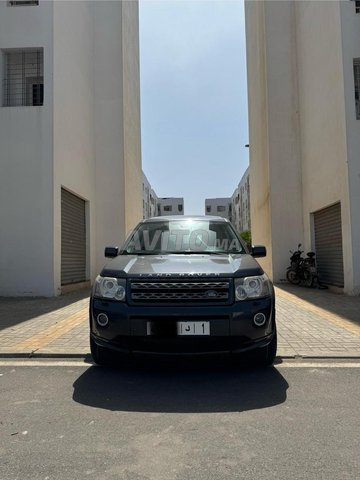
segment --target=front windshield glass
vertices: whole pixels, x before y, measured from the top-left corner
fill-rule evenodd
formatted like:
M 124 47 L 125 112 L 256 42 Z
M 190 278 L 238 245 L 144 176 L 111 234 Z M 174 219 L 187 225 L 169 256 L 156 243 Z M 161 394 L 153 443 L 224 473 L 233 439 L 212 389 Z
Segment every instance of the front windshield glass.
M 246 253 L 244 248 L 229 223 L 217 221 L 199 220 L 193 220 L 168 220 L 152 222 L 146 222 L 140 225 L 133 233 L 125 244 L 122 254 L 144 254 L 177 253 Z

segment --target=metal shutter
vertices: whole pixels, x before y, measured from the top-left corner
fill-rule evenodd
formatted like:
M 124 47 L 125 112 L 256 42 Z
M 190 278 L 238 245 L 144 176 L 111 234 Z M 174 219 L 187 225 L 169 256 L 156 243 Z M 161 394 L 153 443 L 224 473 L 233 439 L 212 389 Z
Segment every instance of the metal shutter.
M 318 272 L 320 280 L 327 284 L 342 287 L 344 286 L 343 252 L 342 241 L 341 214 L 341 203 L 337 204 L 314 213 L 315 244 Z
M 63 189 L 61 191 L 61 284 L 64 285 L 86 281 L 86 234 L 85 211 L 85 201 Z

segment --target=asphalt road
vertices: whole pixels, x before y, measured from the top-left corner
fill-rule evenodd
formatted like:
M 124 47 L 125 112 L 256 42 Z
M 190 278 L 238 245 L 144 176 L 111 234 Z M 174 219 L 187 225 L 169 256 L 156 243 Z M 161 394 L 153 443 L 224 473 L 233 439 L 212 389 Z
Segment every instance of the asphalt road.
M 52 362 L 9 362 L 0 361 L 0 480 L 54 480 L 91 479 L 160 480 L 301 479 L 354 480 L 360 478 L 359 434 L 360 428 L 360 365 L 330 364 L 285 364 L 263 370 L 235 370 L 222 363 L 208 367 L 172 365 L 167 368 L 157 365 L 120 369 L 107 369 L 84 364 L 76 361 Z

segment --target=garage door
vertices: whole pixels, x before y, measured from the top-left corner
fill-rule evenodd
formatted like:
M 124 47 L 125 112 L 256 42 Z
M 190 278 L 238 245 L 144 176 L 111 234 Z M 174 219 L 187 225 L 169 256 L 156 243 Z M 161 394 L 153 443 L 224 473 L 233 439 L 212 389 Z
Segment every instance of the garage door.
M 321 281 L 327 284 L 342 287 L 344 286 L 343 255 L 342 240 L 341 217 L 341 203 L 337 204 L 314 213 L 315 245 L 319 277 Z
M 62 188 L 61 195 L 61 263 L 61 284 L 66 285 L 74 283 L 82 282 L 86 280 L 86 233 L 85 210 L 85 201 Z

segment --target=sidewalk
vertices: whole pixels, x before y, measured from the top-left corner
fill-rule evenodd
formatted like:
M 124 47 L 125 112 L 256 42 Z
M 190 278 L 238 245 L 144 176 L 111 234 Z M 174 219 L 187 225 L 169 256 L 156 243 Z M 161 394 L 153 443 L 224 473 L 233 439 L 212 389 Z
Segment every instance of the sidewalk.
M 283 284 L 276 287 L 277 301 L 278 357 L 341 357 L 345 358 L 360 357 L 360 297 L 349 297 L 336 294 L 326 290 L 307 289 Z M 52 299 L 36 298 L 0 298 L 0 356 L 83 356 L 89 353 L 88 328 L 88 290 L 83 290 Z
M 41 354 L 62 355 L 84 355 L 89 353 L 89 339 L 88 314 L 89 290 L 81 290 L 53 298 L 0 298 L 0 355 L 11 354 L 28 356 Z
M 360 357 L 360 297 L 351 297 L 334 293 L 327 290 L 311 289 L 284 284 L 276 286 L 277 321 L 278 327 L 278 355 L 286 357 L 290 356 L 315 357 Z

